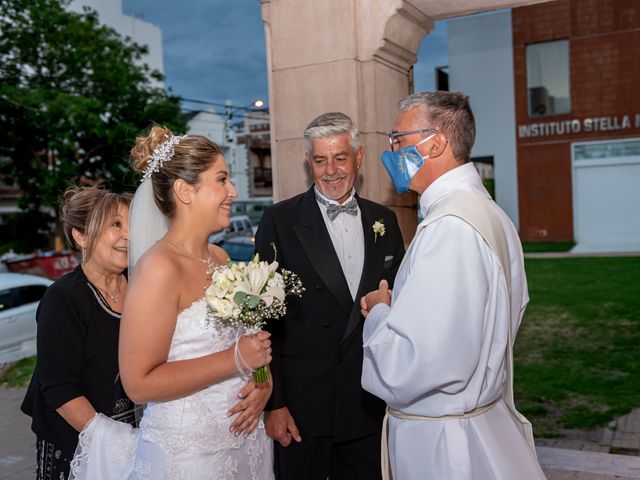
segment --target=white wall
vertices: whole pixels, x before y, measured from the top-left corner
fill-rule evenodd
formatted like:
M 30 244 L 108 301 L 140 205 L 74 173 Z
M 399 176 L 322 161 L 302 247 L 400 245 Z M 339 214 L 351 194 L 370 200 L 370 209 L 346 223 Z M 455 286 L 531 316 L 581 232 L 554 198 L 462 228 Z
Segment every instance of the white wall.
M 249 187 L 248 164 L 247 154 L 245 146 L 237 144 L 235 132 L 232 133 L 233 141 L 227 142 L 225 127 L 225 121 L 223 117 L 215 112 L 210 106 L 205 110 L 200 112 L 188 121 L 188 133 L 191 134 L 205 136 L 221 146 L 224 152 L 225 159 L 230 170 L 231 178 L 238 195 L 237 200 L 247 200 L 249 197 Z
M 518 228 L 519 223 L 518 204 L 516 141 L 511 14 L 510 9 L 501 11 L 458 18 L 448 20 L 449 82 L 450 91 L 460 91 L 469 96 L 475 117 L 477 133 L 475 145 L 472 151 L 472 156 L 493 156 L 496 193 L 496 200 Z
M 238 195 L 236 200 L 243 201 L 250 200 L 249 177 L 247 151 L 244 145 L 238 145 L 236 141 L 235 141 L 227 146 L 228 149 L 225 153 L 225 158 L 230 169 L 232 181 Z
M 143 59 L 143 63 L 145 63 L 153 70 L 157 70 L 163 74 L 163 61 L 162 32 L 160 28 L 152 24 L 122 13 L 122 0 L 73 0 L 69 6 L 69 10 L 76 12 L 82 12 L 85 6 L 89 7 L 97 12 L 101 23 L 112 28 L 125 37 L 130 37 L 137 44 L 148 46 L 148 53 Z M 161 81 L 160 86 L 164 86 Z
M 188 121 L 188 133 L 196 135 L 201 135 L 207 137 L 219 145 L 224 146 L 226 142 L 225 139 L 225 121 L 223 117 L 215 112 L 211 107 L 207 107 L 207 109 L 200 112 Z

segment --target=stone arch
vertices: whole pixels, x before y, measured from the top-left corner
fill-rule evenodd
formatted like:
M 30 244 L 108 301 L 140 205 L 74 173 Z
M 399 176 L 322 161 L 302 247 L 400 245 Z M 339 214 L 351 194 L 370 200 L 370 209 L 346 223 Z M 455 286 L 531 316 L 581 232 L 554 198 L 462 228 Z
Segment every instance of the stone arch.
M 365 148 L 365 161 L 362 169 L 360 191 L 362 195 L 391 207 L 397 213 L 406 241 L 412 237 L 416 223 L 416 196 L 412 193 L 397 195 L 377 158 L 387 145 L 386 134 L 393 125 L 397 101 L 410 93 L 410 70 L 416 61 L 420 40 L 432 30 L 435 20 L 494 9 L 536 3 L 541 0 L 323 0 L 318 2 L 305 0 L 261 0 L 266 39 L 271 119 L 271 136 L 274 183 L 274 201 L 288 198 L 307 189 L 309 178 L 305 171 L 302 132 L 312 118 L 327 111 L 341 111 L 352 117 L 362 132 L 362 143 Z

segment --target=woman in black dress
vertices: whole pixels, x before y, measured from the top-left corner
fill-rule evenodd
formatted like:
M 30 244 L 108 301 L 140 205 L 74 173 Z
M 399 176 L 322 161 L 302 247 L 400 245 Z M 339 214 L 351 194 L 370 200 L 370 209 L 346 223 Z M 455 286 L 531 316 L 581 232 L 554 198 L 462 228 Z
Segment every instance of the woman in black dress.
M 131 196 L 93 188 L 76 188 L 66 191 L 61 209 L 61 217 L 66 239 L 70 247 L 81 254 L 81 263 L 76 269 L 60 278 L 48 288 L 39 305 L 37 312 L 37 365 L 22 406 L 23 411 L 32 417 L 32 428 L 37 438 L 37 480 L 66 479 L 78 440 L 78 434 L 97 412 L 126 423 L 135 423 L 135 407 L 122 388 L 118 366 L 118 342 L 121 311 L 127 288 L 126 270 L 128 253 L 128 214 Z

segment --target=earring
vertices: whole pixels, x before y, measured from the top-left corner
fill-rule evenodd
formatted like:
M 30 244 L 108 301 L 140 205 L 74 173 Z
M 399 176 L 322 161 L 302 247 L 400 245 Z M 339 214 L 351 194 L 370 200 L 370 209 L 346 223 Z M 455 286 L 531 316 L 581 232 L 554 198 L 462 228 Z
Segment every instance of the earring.
M 81 249 L 82 259 L 83 264 L 86 260 L 86 251 L 85 247 L 82 247 Z

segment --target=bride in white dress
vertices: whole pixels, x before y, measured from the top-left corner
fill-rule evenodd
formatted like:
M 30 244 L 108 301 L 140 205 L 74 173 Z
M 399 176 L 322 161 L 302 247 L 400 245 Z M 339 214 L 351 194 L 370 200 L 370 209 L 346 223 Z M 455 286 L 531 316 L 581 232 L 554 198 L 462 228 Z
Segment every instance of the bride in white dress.
M 147 136 L 138 138 L 132 152 L 133 167 L 143 173 L 143 182 L 135 196 L 131 214 L 129 255 L 131 278 L 121 322 L 119 364 L 123 384 L 130 398 L 138 404 L 146 404 L 139 430 L 97 415 L 82 432 L 72 467 L 71 479 L 240 479 L 263 480 L 273 478 L 272 444 L 266 435 L 262 418 L 262 411 L 271 393 L 271 383 L 257 385 L 242 376 L 243 365 L 237 365 L 238 358 L 253 369 L 271 362 L 269 333 L 242 335 L 242 331 L 220 328 L 208 318 L 204 290 L 210 282 L 211 268 L 229 261 L 223 249 L 207 244 L 209 233 L 229 225 L 232 200 L 237 196 L 220 148 L 204 136 L 179 137 L 160 127 L 153 127 Z

